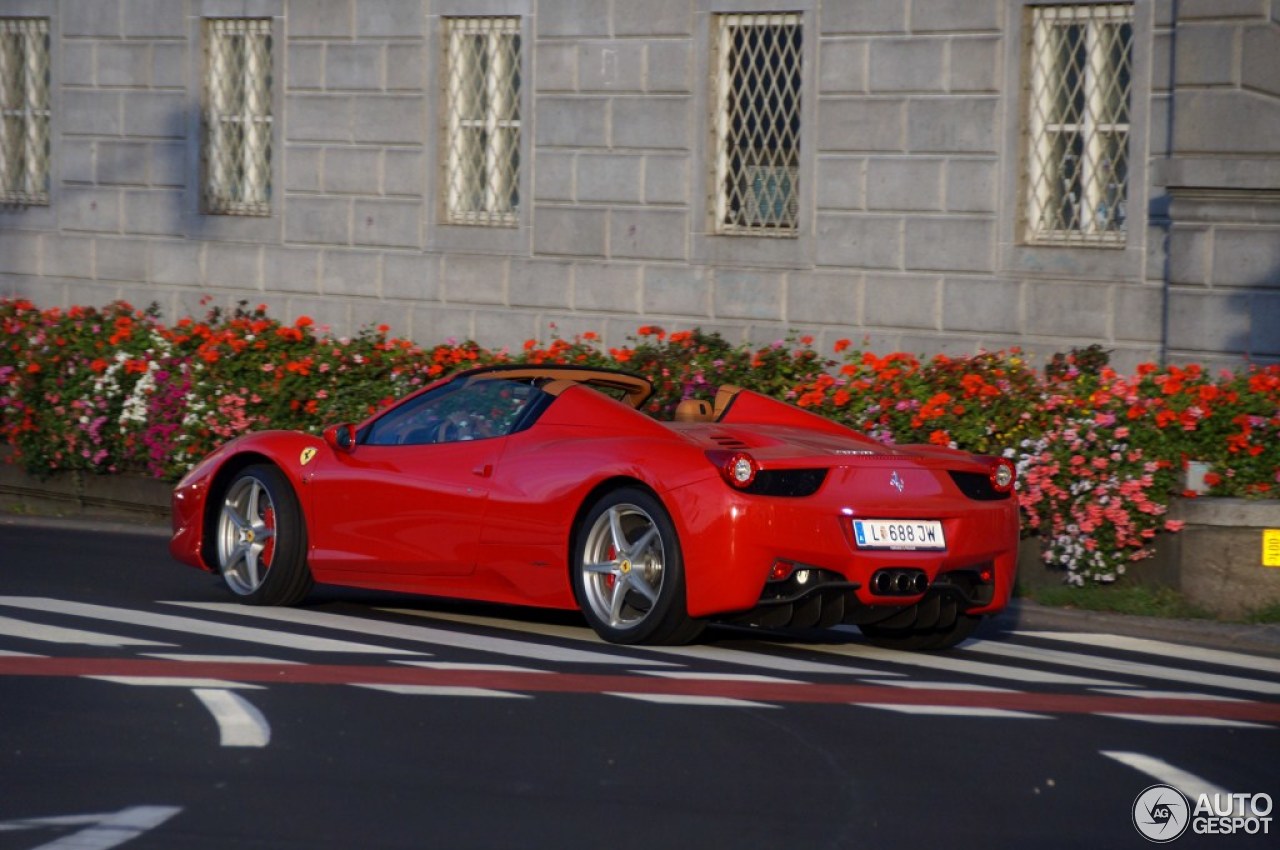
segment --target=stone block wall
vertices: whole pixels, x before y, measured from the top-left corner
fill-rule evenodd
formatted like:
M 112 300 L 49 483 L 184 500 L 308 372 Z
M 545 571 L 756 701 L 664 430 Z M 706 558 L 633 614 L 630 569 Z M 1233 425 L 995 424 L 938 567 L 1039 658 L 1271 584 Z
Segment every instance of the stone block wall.
M 793 239 L 714 235 L 709 218 L 712 15 L 775 9 L 768 2 L 709 0 L 9 0 L 0 14 L 50 17 L 53 88 L 52 204 L 0 211 L 0 295 L 28 297 L 43 305 L 155 301 L 171 316 L 202 312 L 201 301 L 266 303 L 277 315 L 307 314 L 343 333 L 374 322 L 428 344 L 450 337 L 516 347 L 528 338 L 593 330 L 615 345 L 643 323 L 719 330 L 734 340 L 766 342 L 794 332 L 928 354 L 1020 345 L 1039 356 L 1099 342 L 1122 368 L 1162 357 L 1226 364 L 1280 356 L 1280 1 L 1136 0 L 1130 231 L 1123 249 L 1029 248 L 1018 237 L 1026 0 L 803 0 L 775 6 L 803 16 L 803 54 L 800 234 Z M 520 215 L 512 228 L 448 227 L 440 216 L 441 20 L 448 15 L 518 15 L 522 22 L 523 75 Z M 272 18 L 274 75 L 273 214 L 263 218 L 202 215 L 199 203 L 200 19 L 240 15 Z

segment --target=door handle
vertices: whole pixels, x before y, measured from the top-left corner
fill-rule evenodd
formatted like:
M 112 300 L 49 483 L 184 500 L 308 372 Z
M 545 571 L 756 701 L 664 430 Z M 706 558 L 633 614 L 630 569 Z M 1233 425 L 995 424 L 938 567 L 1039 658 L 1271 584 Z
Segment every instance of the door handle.
M 491 476 L 493 471 L 493 465 L 487 463 L 473 468 L 473 474 L 483 478 L 487 478 Z

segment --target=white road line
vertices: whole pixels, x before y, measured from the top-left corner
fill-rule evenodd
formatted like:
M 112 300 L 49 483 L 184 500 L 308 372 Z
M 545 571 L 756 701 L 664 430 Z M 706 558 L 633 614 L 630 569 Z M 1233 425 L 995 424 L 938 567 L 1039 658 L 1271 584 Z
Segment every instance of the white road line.
M 174 646 L 172 644 L 95 632 L 36 623 L 0 615 L 0 635 L 53 643 L 113 647 L 136 646 Z
M 159 826 L 183 810 L 179 807 L 157 806 L 135 806 L 112 813 L 82 816 L 56 817 L 25 820 L 0 824 L 0 830 L 38 828 L 48 826 L 77 826 L 83 823 L 93 824 L 87 828 L 31 849 L 36 850 L 109 850 L 134 839 L 146 832 Z
M 606 695 L 664 705 L 711 707 L 764 708 L 780 708 L 777 705 L 733 698 L 691 695 L 655 694 L 618 692 L 605 692 Z
M 195 663 L 210 663 L 282 665 L 299 665 L 303 662 L 285 660 L 263 656 L 217 655 L 166 653 L 142 653 L 142 656 L 164 660 Z
M 588 652 L 514 640 L 465 634 L 447 630 L 309 610 L 278 608 L 252 608 L 234 603 L 187 603 L 175 602 L 170 604 L 196 609 L 268 619 L 277 622 L 313 626 L 439 646 L 446 646 L 554 662 L 602 664 L 645 664 L 645 661 L 597 652 Z M 396 609 L 380 609 L 393 613 L 420 616 L 422 612 Z
M 637 670 L 632 672 L 652 676 L 680 680 L 712 681 L 723 682 L 743 682 L 780 684 L 807 684 L 803 681 L 764 675 L 724 673 L 706 673 L 691 671 L 673 671 Z
M 244 698 L 230 690 L 201 688 L 193 688 L 192 692 L 212 714 L 219 728 L 221 747 L 266 747 L 270 740 L 271 728 L 264 715 Z
M 375 684 L 353 683 L 354 687 L 405 695 L 447 697 L 513 698 L 522 699 L 532 698 L 530 695 L 492 689 L 473 687 L 400 684 Z
M 1093 688 L 1089 690 L 1112 695 L 1137 698 L 1197 700 L 1224 702 L 1246 702 L 1246 700 L 1238 698 L 1191 692 L 1133 689 Z
M 552 671 L 513 665 L 474 663 L 415 661 L 398 660 L 393 663 L 430 669 L 454 671 L 505 672 L 528 673 L 552 673 Z
M 835 645 L 812 645 L 807 648 L 817 651 L 893 664 L 918 667 L 959 674 L 1001 679 L 1024 683 L 1089 686 L 1119 686 L 1126 683 L 1056 673 L 1027 668 L 1021 668 L 975 661 L 953 655 L 939 655 L 892 650 L 862 644 Z M 969 643 L 963 647 L 967 650 L 973 643 Z
M 971 692 L 994 693 L 1022 693 L 1014 689 L 958 682 L 945 682 L 914 680 L 897 681 L 893 680 L 864 680 L 867 684 L 884 685 L 910 689 Z
M 636 647 L 645 651 L 690 659 L 758 668 L 793 674 L 819 674 L 853 676 L 902 677 L 902 673 L 798 659 L 770 654 L 735 650 L 716 646 L 697 645 L 684 647 Z
M 1194 800 L 1201 794 L 1228 794 L 1225 789 L 1195 775 L 1176 767 L 1169 763 L 1141 753 L 1122 751 L 1100 751 L 1101 755 L 1110 758 L 1136 770 L 1161 783 L 1173 786 Z
M 962 717 L 975 718 L 1028 719 L 1052 719 L 1049 715 L 996 708 L 902 704 L 874 703 L 853 703 L 853 705 L 866 708 L 881 709 L 912 715 Z
M 1155 715 L 1133 713 L 1111 712 L 1094 712 L 1095 716 L 1107 717 L 1148 723 L 1160 725 L 1184 725 L 1239 728 L 1253 728 L 1274 729 L 1275 727 L 1257 723 L 1237 720 L 1210 717 Z
M 261 685 L 234 682 L 215 678 L 163 676 L 140 676 L 88 675 L 82 677 L 87 679 L 134 686 L 153 687 L 170 687 L 218 689 L 263 689 Z
M 899 676 L 903 674 L 788 658 L 706 645 L 686 647 L 633 646 L 629 649 L 655 654 L 661 654 L 765 669 L 792 674 L 813 674 Z M 403 611 L 433 619 L 501 629 L 600 645 L 602 640 L 589 628 L 526 623 L 495 618 L 432 612 Z M 671 666 L 662 662 L 650 662 L 656 665 Z
M 1237 667 L 1258 672 L 1280 673 L 1280 658 L 1271 658 L 1228 651 L 1205 648 L 1149 639 L 1090 633 L 1031 631 L 1016 631 L 1016 636 L 1073 643 L 1175 658 L 1180 660 L 1201 662 L 1222 666 Z
M 979 640 L 965 644 L 965 650 L 1020 660 L 1096 670 L 1171 682 L 1188 683 L 1201 687 L 1213 687 L 1269 695 L 1280 695 L 1280 683 L 1198 671 L 1182 670 L 1158 665 L 999 642 Z
M 415 652 L 360 643 L 348 642 L 268 630 L 221 624 L 197 619 L 46 598 L 0 596 L 0 605 L 128 624 L 143 627 L 253 643 L 274 648 L 286 648 L 314 652 L 353 653 L 387 655 L 422 655 Z

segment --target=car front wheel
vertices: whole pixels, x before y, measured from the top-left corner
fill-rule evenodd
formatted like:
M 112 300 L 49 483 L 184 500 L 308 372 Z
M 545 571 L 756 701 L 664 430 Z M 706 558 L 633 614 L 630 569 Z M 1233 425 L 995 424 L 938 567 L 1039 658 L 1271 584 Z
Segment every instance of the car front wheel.
M 646 491 L 634 488 L 623 488 L 606 494 L 592 506 L 581 523 L 574 549 L 573 575 L 575 595 L 591 627 L 607 641 L 625 644 L 677 644 L 690 642 L 701 633 L 704 623 L 687 615 L 684 574 L 680 545 L 672 521 L 660 501 Z
M 300 602 L 311 589 L 312 579 L 306 563 L 306 531 L 297 497 L 285 476 L 272 465 L 253 465 L 238 473 L 226 489 L 216 521 L 216 548 L 219 571 L 228 587 L 241 601 L 249 604 L 290 605 Z

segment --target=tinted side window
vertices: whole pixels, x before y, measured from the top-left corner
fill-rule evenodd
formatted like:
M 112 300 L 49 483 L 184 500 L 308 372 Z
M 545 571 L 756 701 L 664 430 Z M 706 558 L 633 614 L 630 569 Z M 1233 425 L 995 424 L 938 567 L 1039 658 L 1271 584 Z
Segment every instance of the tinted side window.
M 414 445 L 435 444 L 506 436 L 525 425 L 529 414 L 536 408 L 541 408 L 549 397 L 531 383 L 498 379 L 485 379 L 447 385 L 418 397 L 394 409 L 374 422 L 362 441 L 368 445 Z

